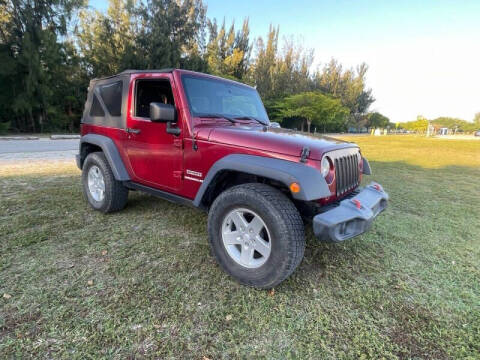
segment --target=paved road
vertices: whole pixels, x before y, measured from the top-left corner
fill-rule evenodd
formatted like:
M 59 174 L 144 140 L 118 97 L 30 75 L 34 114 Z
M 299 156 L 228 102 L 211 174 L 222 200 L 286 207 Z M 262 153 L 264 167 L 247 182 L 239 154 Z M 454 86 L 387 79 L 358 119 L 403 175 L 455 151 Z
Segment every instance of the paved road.
M 75 155 L 78 151 L 79 140 L 51 140 L 46 138 L 42 138 L 38 140 L 0 140 L 0 163 L 10 163 L 20 161 L 58 160 L 74 161 Z
M 13 153 L 31 153 L 44 152 L 55 151 L 78 150 L 79 140 L 53 140 L 42 138 L 38 140 L 0 140 L 0 154 Z

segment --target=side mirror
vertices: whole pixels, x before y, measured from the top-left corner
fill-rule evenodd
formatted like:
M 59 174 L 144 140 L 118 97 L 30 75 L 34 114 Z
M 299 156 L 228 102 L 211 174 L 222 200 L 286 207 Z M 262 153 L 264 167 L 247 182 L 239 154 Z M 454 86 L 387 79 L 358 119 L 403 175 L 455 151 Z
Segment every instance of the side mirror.
M 174 106 L 170 104 L 159 103 L 151 102 L 150 105 L 150 120 L 153 122 L 176 122 L 176 110 Z
M 172 122 L 176 122 L 177 118 L 176 110 L 174 106 L 170 104 L 156 103 L 152 102 L 150 105 L 150 120 L 153 122 L 167 122 L 166 131 L 167 133 L 172 134 L 176 136 L 180 135 L 181 131 L 179 127 L 172 127 Z

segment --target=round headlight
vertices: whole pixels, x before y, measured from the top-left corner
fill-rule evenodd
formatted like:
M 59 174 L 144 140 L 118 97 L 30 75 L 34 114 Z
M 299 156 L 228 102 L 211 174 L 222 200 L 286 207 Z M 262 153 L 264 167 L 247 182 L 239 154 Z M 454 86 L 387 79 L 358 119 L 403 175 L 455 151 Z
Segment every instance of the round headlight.
M 330 171 L 330 163 L 329 158 L 325 156 L 326 157 L 323 157 L 321 164 L 321 174 L 326 178 Z

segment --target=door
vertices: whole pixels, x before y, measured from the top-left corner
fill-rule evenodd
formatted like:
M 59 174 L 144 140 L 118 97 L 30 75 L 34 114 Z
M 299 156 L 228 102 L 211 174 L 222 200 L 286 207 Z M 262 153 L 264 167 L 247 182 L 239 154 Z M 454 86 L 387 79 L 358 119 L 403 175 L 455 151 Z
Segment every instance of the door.
M 182 182 L 181 178 L 183 158 L 182 141 L 182 133 L 178 136 L 166 133 L 166 123 L 150 122 L 149 107 L 151 102 L 160 102 L 175 105 L 175 96 L 172 90 L 173 78 L 168 74 L 155 74 L 155 77 L 138 77 L 134 80 L 132 92 L 130 98 L 130 111 L 127 117 L 127 136 L 126 147 L 127 155 L 132 172 L 134 176 L 133 181 L 162 190 L 173 192 L 180 188 Z M 179 113 L 176 126 L 181 127 L 182 120 Z

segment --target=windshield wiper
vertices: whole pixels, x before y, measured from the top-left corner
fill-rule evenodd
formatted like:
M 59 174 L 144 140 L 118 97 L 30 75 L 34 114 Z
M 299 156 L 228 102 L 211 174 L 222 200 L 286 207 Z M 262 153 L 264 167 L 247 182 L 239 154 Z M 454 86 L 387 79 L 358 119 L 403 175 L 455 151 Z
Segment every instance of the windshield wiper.
M 206 118 L 223 118 L 233 123 L 237 123 L 238 122 L 234 119 L 230 117 L 221 114 L 217 114 L 214 113 L 210 114 L 198 114 L 195 116 Z
M 236 117 L 233 119 L 244 120 L 254 120 L 258 122 L 263 125 L 267 126 L 268 124 L 268 122 L 266 122 L 257 118 L 249 116 L 239 116 L 241 117 Z

